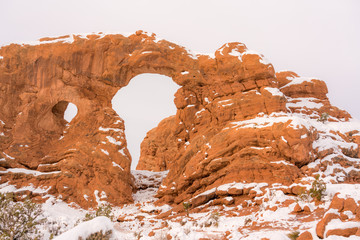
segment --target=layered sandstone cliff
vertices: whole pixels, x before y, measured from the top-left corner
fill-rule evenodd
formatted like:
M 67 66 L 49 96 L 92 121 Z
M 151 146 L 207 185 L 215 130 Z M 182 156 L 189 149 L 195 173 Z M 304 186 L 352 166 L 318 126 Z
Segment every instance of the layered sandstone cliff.
M 112 110 L 111 101 L 117 91 L 128 84 L 134 76 L 144 73 L 159 73 L 170 77 L 181 87 L 175 95 L 176 115 L 163 120 L 156 129 L 149 131 L 141 146 L 141 156 L 137 169 L 156 171 L 170 170 L 157 194 L 161 202 L 177 204 L 190 200 L 194 207 L 212 200 L 234 196 L 237 203 L 248 199 L 233 186 L 240 183 L 249 191 L 258 183 L 264 187 L 275 183 L 290 187 L 286 191 L 291 193 L 293 185 L 303 182 L 304 177 L 328 171 L 333 164 L 341 166 L 331 168 L 334 182 L 359 182 L 359 166 L 351 160 L 359 158 L 359 129 L 349 124 L 350 114 L 331 105 L 327 96 L 326 84 L 320 80 L 300 77 L 292 72 L 275 72 L 274 68 L 262 55 L 247 49 L 243 43 L 228 43 L 215 52 L 215 57 L 192 54 L 182 47 L 139 31 L 131 36 L 113 35 L 64 36 L 57 39 L 44 39 L 37 45 L 20 45 L 14 44 L 0 48 L 0 106 L 0 173 L 2 186 L 15 186 L 18 192 L 26 192 L 39 199 L 46 198 L 47 194 L 61 196 L 64 201 L 76 203 L 85 208 L 94 206 L 103 200 L 116 205 L 132 202 L 132 192 L 136 190 L 130 170 L 131 157 L 127 149 L 123 120 Z M 78 107 L 78 115 L 69 123 L 64 120 L 63 115 L 69 101 Z M 325 121 L 318 121 L 325 113 L 330 115 Z M 228 186 L 223 191 L 219 186 Z

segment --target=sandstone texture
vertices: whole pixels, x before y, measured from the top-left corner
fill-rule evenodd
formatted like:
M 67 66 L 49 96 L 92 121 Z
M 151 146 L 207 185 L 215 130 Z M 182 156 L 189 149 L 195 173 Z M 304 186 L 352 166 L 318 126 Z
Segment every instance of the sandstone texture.
M 350 114 L 331 105 L 327 96 L 327 85 L 321 80 L 301 77 L 290 71 L 276 73 L 273 66 L 260 54 L 250 50 L 242 43 L 227 43 L 215 52 L 215 56 L 195 55 L 184 48 L 168 41 L 157 39 L 155 35 L 139 31 L 129 36 L 96 34 L 85 36 L 67 36 L 41 39 L 38 45 L 27 45 L 11 44 L 0 49 L 0 106 L 0 183 L 2 187 L 14 187 L 19 194 L 26 192 L 36 199 L 46 199 L 47 194 L 60 197 L 67 202 L 74 202 L 84 208 L 95 207 L 101 200 L 117 205 L 133 202 L 132 193 L 140 187 L 135 184 L 130 170 L 131 158 L 127 148 L 123 119 L 112 110 L 111 100 L 119 89 L 126 86 L 133 77 L 143 73 L 159 73 L 170 77 L 181 87 L 175 94 L 176 115 L 166 118 L 155 128 L 149 131 L 141 145 L 141 155 L 137 170 L 170 171 L 157 192 L 158 202 L 181 206 L 184 201 L 189 201 L 195 207 L 212 201 L 216 204 L 245 204 L 245 200 L 256 199 L 267 186 L 278 184 L 285 186 L 282 191 L 287 194 L 295 194 L 291 189 L 309 176 L 326 173 L 334 183 L 359 183 L 359 129 L 350 126 Z M 64 112 L 70 102 L 79 108 L 76 117 L 69 123 L 64 120 Z M 319 226 L 320 236 L 324 235 L 324 227 Z

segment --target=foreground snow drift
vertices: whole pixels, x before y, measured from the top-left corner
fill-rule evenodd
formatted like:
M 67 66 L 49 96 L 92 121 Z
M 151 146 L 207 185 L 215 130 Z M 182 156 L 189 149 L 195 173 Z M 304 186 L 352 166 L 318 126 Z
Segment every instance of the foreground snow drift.
M 236 240 L 241 239 L 261 239 L 266 238 L 272 240 L 289 239 L 288 234 L 308 232 L 314 240 L 319 240 L 319 223 L 331 215 L 336 217 L 325 224 L 320 234 L 324 234 L 324 239 L 356 239 L 360 237 L 353 234 L 348 238 L 337 235 L 328 235 L 342 233 L 359 228 L 360 200 L 359 194 L 360 184 L 351 184 L 331 183 L 330 179 L 325 179 L 327 188 L 321 202 L 317 202 L 310 198 L 302 199 L 283 190 L 285 186 L 277 184 L 261 185 L 252 186 L 256 195 L 252 200 L 246 200 L 244 204 L 224 204 L 212 205 L 215 200 L 211 200 L 207 203 L 190 209 L 188 217 L 183 208 L 173 208 L 167 205 L 155 206 L 155 195 L 162 179 L 166 176 L 167 172 L 133 171 L 136 183 L 142 189 L 134 194 L 135 203 L 113 208 L 112 213 L 118 218 L 116 223 L 103 216 L 97 217 L 89 221 L 82 222 L 87 211 L 81 209 L 75 205 L 70 206 L 59 199 L 50 197 L 42 206 L 44 212 L 42 217 L 47 221 L 39 227 L 43 239 L 70 240 L 86 239 L 92 234 L 102 231 L 103 235 L 108 232 L 110 239 L 128 240 L 139 239 L 143 240 L 166 239 L 184 239 L 195 240 L 203 238 Z M 239 183 L 223 184 L 218 190 L 243 189 L 250 186 Z M 301 184 L 307 189 L 311 188 L 311 184 Z M 5 186 L 0 192 L 10 188 Z M 203 195 L 210 194 L 212 192 L 204 192 Z M 301 186 L 294 185 L 289 188 Z
M 108 231 L 114 231 L 114 226 L 110 219 L 106 217 L 102 216 L 100 216 L 88 221 L 82 223 L 68 231 L 55 238 L 55 240 L 77 240 L 81 237 L 82 239 L 86 239 L 90 234 L 102 231 L 104 233 Z

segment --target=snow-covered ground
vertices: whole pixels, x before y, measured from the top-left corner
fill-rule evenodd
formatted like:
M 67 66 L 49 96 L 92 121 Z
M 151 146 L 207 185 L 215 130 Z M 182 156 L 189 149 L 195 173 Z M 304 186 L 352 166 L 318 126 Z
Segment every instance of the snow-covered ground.
M 327 183 L 327 189 L 322 203 L 318 204 L 308 199 L 302 200 L 292 195 L 287 195 L 280 189 L 284 186 L 277 184 L 253 184 L 252 188 L 258 192 L 258 196 L 247 202 L 247 206 L 241 205 L 228 207 L 224 205 L 210 206 L 211 202 L 191 210 L 188 217 L 184 211 L 177 213 L 168 205 L 158 205 L 153 203 L 157 200 L 154 196 L 167 172 L 133 171 L 137 187 L 141 189 L 133 195 L 135 203 L 113 208 L 112 212 L 115 217 L 114 221 L 102 216 L 83 222 L 85 215 L 87 211 L 81 209 L 74 204 L 69 205 L 51 196 L 42 206 L 44 212 L 42 217 L 46 218 L 46 222 L 40 226 L 40 230 L 43 235 L 43 239 L 49 239 L 53 237 L 58 240 L 77 240 L 80 236 L 84 239 L 92 233 L 100 231 L 106 232 L 112 230 L 112 239 L 170 239 L 198 239 L 202 238 L 217 239 L 257 239 L 267 238 L 276 240 L 289 239 L 287 235 L 295 230 L 302 232 L 306 230 L 310 231 L 314 239 L 319 239 L 314 231 L 319 218 L 316 214 L 305 215 L 307 214 L 293 214 L 294 206 L 298 203 L 302 209 L 307 205 L 311 212 L 326 212 L 335 193 L 341 192 L 340 197 L 352 197 L 356 201 L 360 201 L 360 184 L 335 184 Z M 250 187 L 240 183 L 232 183 L 217 187 L 221 190 L 232 187 Z M 3 187 L 0 192 L 11 190 L 8 185 Z M 360 222 L 350 222 L 348 227 L 353 225 L 360 226 Z M 329 223 L 329 228 L 336 226 L 337 221 Z M 356 217 L 349 213 L 350 220 Z M 342 239 L 331 237 L 326 239 Z

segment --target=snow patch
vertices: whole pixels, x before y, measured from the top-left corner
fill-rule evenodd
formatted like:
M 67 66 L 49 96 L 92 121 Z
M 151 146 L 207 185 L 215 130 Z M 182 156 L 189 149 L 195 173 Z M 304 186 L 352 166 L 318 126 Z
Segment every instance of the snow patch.
M 280 88 L 280 89 L 288 87 L 292 85 L 296 85 L 301 84 L 305 82 L 311 83 L 310 82 L 313 80 L 319 80 L 315 78 L 303 77 L 291 77 L 286 79 L 290 80 L 292 81 Z
M 34 193 L 41 194 L 47 193 L 51 188 L 51 186 L 46 188 L 44 187 L 36 187 L 36 189 L 32 183 L 31 183 L 27 186 L 26 186 L 19 188 L 18 188 L 14 185 L 9 184 L 9 182 L 7 182 L 5 183 L 0 185 L 0 191 L 1 193 L 12 192 L 17 193 L 15 192 L 30 191 Z
M 334 229 L 346 229 L 351 228 L 360 227 L 360 223 L 358 222 L 343 222 L 339 219 L 333 219 L 326 225 L 325 236 L 327 232 L 328 231 Z
M 194 199 L 199 197 L 202 196 L 211 195 L 209 194 L 215 193 L 215 192 L 217 188 L 215 188 L 217 187 L 213 188 L 197 195 L 194 197 L 192 198 Z
M 305 107 L 311 109 L 318 109 L 324 106 L 323 105 L 322 103 L 317 103 L 314 101 L 319 101 L 318 99 L 314 98 L 292 98 L 291 101 L 293 102 L 289 102 L 285 104 L 287 105 L 285 106 L 295 108 L 300 108 Z
M 292 164 L 284 160 L 279 160 L 281 161 L 273 161 L 269 163 L 280 164 L 282 164 L 292 166 L 294 166 L 294 164 Z
M 109 152 L 107 150 L 101 149 L 100 149 L 103 153 L 109 156 Z
M 114 167 L 118 167 L 119 168 L 123 171 L 125 170 L 118 164 L 114 162 L 112 162 L 112 164 Z
M 202 109 L 196 112 L 195 115 L 196 117 L 200 117 L 201 113 L 206 111 L 205 110 L 203 107 Z
M 317 129 L 319 132 L 323 132 L 328 134 L 332 131 L 338 131 L 344 134 L 351 131 L 360 129 L 360 121 L 355 119 L 351 119 L 346 122 L 327 122 L 324 124 L 320 122 L 315 119 L 312 119 L 308 116 L 303 114 L 293 113 L 275 112 L 269 115 L 259 115 L 252 119 L 242 121 L 234 122 L 229 123 L 230 126 L 224 128 L 223 130 L 234 128 L 238 129 L 243 128 L 261 128 L 270 127 L 276 123 L 283 123 L 290 122 L 290 126 L 294 128 L 294 129 L 305 128 L 309 130 L 313 128 Z
M 154 51 L 145 51 L 140 54 L 149 54 L 153 52 Z
M 119 146 L 123 143 L 119 141 L 116 141 L 116 139 L 110 136 L 106 136 L 106 137 L 110 143 L 111 143 Z
M 218 105 L 219 104 L 223 107 L 230 106 L 234 104 L 232 101 L 231 103 L 232 99 L 225 99 L 227 100 L 218 101 Z
M 99 127 L 99 130 L 102 131 L 106 132 L 109 131 L 121 132 L 124 130 L 117 128 L 107 128 Z
M 232 51 L 228 53 L 229 55 L 233 56 L 238 57 L 239 61 L 242 61 L 242 54 L 236 49 L 232 49 Z
M 343 183 L 339 184 L 327 184 L 326 195 L 334 195 L 337 193 L 341 193 L 337 196 L 340 198 L 345 198 L 343 199 L 349 198 L 353 198 L 355 201 L 356 202 L 360 201 L 360 186 L 357 184 L 346 184 Z
M 16 158 L 12 157 L 4 152 L 2 153 L 8 158 L 14 160 Z
M 52 40 L 42 41 L 39 40 L 35 41 L 29 41 L 25 42 L 19 41 L 21 42 L 15 42 L 7 43 L 0 45 L 0 47 L 10 44 L 28 45 L 32 46 L 45 44 L 58 43 L 56 42 L 65 43 L 70 43 L 70 44 L 74 42 L 76 37 L 84 39 L 88 39 L 87 35 L 97 35 L 99 40 L 100 39 L 101 39 L 108 35 L 121 35 L 125 37 L 127 37 L 134 34 L 135 33 L 125 32 L 114 32 L 108 31 L 110 32 L 100 32 L 96 33 L 96 32 L 87 33 L 83 33 L 71 34 L 67 36 L 61 37 L 63 36 L 49 36 L 48 38 Z
M 264 55 L 252 50 L 247 49 L 242 53 L 237 50 L 239 49 L 233 48 L 231 52 L 227 53 L 230 55 L 238 58 L 240 60 L 238 61 L 243 61 L 243 56 L 246 55 L 255 55 L 259 56 L 259 62 L 262 64 L 267 65 L 271 63 L 264 57 Z M 222 56 L 223 54 L 223 49 L 218 49 L 221 50 L 220 53 Z M 226 47 L 230 47 L 227 45 L 223 46 Z
M 30 174 L 36 176 L 44 175 L 57 174 L 61 173 L 61 171 L 46 172 L 42 172 L 34 170 L 32 170 L 21 168 L 11 168 L 4 171 L 0 171 L 1 174 L 10 173 L 17 173 Z
M 79 238 L 85 239 L 90 235 L 93 233 L 101 231 L 104 233 L 111 230 L 111 231 L 115 232 L 115 230 L 113 224 L 109 218 L 102 216 L 92 219 L 92 220 L 81 223 L 75 227 L 59 236 L 54 238 L 54 240 L 74 240 L 81 239 Z
M 125 148 L 121 148 L 123 149 L 118 150 L 118 152 L 127 157 L 127 156 L 124 151 Z
M 268 183 L 246 183 L 234 182 L 232 183 L 224 184 L 217 187 L 217 190 L 222 191 L 227 191 L 231 188 L 239 189 L 251 189 L 257 192 L 257 193 L 261 193 L 263 191 L 259 190 L 263 187 L 268 186 Z
M 277 88 L 265 87 L 264 89 L 269 92 L 274 96 L 278 96 L 282 97 L 285 95 Z
M 244 55 L 248 55 L 246 54 L 253 55 L 258 55 L 259 57 L 259 62 L 265 65 L 267 65 L 271 63 L 268 61 L 269 60 L 265 58 L 264 55 L 257 52 L 256 51 L 247 49 L 244 53 L 241 54 Z

